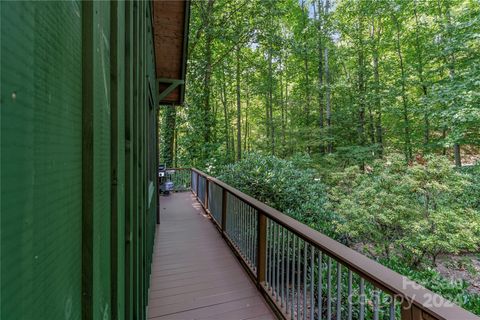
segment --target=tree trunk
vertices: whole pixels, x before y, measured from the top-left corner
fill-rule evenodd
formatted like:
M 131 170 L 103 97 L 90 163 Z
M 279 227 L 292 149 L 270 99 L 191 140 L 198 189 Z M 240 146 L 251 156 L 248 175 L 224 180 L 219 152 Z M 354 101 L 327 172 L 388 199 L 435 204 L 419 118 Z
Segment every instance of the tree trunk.
M 284 152 L 287 154 L 288 154 L 287 149 L 287 138 L 286 140 L 287 133 L 288 127 L 289 129 L 288 122 L 288 111 L 289 111 L 288 107 L 289 103 L 288 96 L 288 81 L 285 81 L 285 101 L 284 110 L 285 114 L 284 115 L 285 119 L 284 120 L 285 126 L 282 138 L 283 143 L 286 151 Z M 286 77 L 288 80 L 288 71 L 285 67 Z
M 308 55 L 305 48 L 305 56 L 304 60 L 305 72 L 305 88 L 306 92 L 305 111 L 304 109 L 305 115 L 305 124 L 308 126 L 310 123 L 310 101 L 311 99 L 310 94 L 309 73 Z
M 270 146 L 271 154 L 274 155 L 275 153 L 274 129 L 273 120 L 273 61 L 272 50 L 271 43 L 269 48 L 268 75 L 268 93 L 267 116 L 267 132 L 271 135 L 268 137 L 270 140 Z
M 424 77 L 423 68 L 424 68 L 423 49 L 418 35 L 420 26 L 418 16 L 417 10 L 416 1 L 414 1 L 415 30 L 415 42 L 417 57 L 417 71 L 423 96 L 426 98 L 428 93 L 427 88 Z M 429 147 L 430 139 L 430 133 L 429 112 L 425 105 L 424 108 L 424 149 L 423 153 L 425 154 Z
M 458 168 L 462 166 L 460 149 L 460 145 L 458 142 L 454 144 L 454 154 L 455 164 Z M 453 81 L 455 77 L 455 66 L 456 60 L 455 55 L 453 52 L 450 56 L 449 71 L 450 79 Z M 449 36 L 451 36 L 450 31 L 451 25 L 449 8 L 447 6 L 447 13 L 446 11 L 447 21 L 447 30 L 449 34 Z
M 215 96 L 214 94 L 216 91 L 217 90 L 213 90 L 212 96 L 211 98 L 213 102 L 212 119 L 212 127 L 215 128 L 217 127 L 219 107 L 218 106 L 218 101 Z M 218 134 L 217 130 L 213 130 L 212 135 L 212 141 L 214 141 L 216 143 L 218 139 Z
M 404 137 L 405 149 L 405 155 L 407 163 L 413 158 L 412 151 L 410 131 L 410 127 L 408 111 L 408 102 L 406 94 L 406 77 L 401 48 L 400 39 L 400 26 L 399 22 L 397 18 L 395 18 L 396 30 L 396 40 L 397 54 L 399 59 L 401 75 L 401 83 L 402 103 L 403 107 L 404 127 L 404 131 L 405 139 Z
M 449 71 L 449 76 L 451 81 L 453 81 L 455 77 L 455 65 L 456 61 L 455 54 L 451 53 L 449 56 L 445 55 L 444 58 Z M 447 35 L 450 37 L 452 36 L 450 31 L 451 29 L 450 10 L 448 1 L 446 2 L 445 15 L 445 20 L 443 26 L 446 30 Z M 455 164 L 457 167 L 461 167 L 461 160 L 460 145 L 457 141 L 454 145 L 454 154 Z M 439 15 L 442 16 L 441 4 L 437 1 L 439 8 Z M 443 137 L 445 141 L 446 135 L 446 127 L 443 131 Z M 443 37 L 444 41 L 446 40 L 446 37 Z M 444 147 L 444 152 L 446 155 L 446 151 Z M 444 42 L 445 47 L 448 45 Z
M 230 151 L 231 159 L 230 157 L 229 161 L 234 161 L 235 155 L 235 138 L 234 129 L 232 126 L 231 131 L 231 144 L 230 142 L 231 149 L 231 153 Z
M 459 143 L 455 143 L 454 146 L 454 156 L 455 164 L 457 167 L 461 167 L 462 166 L 460 149 L 460 145 Z M 453 80 L 454 74 L 454 64 L 452 63 L 450 70 L 450 75 Z
M 304 107 L 305 124 L 307 127 L 310 123 L 310 93 L 309 74 L 308 51 L 306 32 L 308 17 L 305 8 L 305 2 L 306 1 L 302 0 L 301 4 L 302 12 L 302 19 L 303 27 L 302 25 L 303 33 L 303 38 L 302 49 L 304 63 L 305 89 L 305 98 L 306 96 Z
M 241 110 L 240 89 L 240 46 L 237 46 L 236 51 L 236 87 L 237 109 L 237 161 L 241 160 L 242 147 L 241 142 Z
M 223 106 L 224 116 L 225 143 L 226 159 L 230 160 L 230 155 L 229 153 L 230 149 L 229 142 L 230 144 L 229 135 L 229 128 L 228 109 L 227 96 L 226 91 L 225 70 L 224 66 L 222 66 L 222 81 L 221 94 L 221 98 Z
M 454 144 L 454 153 L 455 163 L 456 167 L 461 167 L 462 165 L 461 160 L 460 145 L 458 144 Z
M 165 112 L 165 142 L 163 148 L 164 162 L 167 167 L 173 167 L 174 151 L 175 132 L 176 122 L 176 106 L 167 106 Z
M 173 166 L 174 168 L 178 168 L 178 129 L 175 125 L 174 136 L 174 162 Z
M 327 45 L 325 45 L 324 52 L 324 67 L 325 71 L 326 99 L 325 103 L 326 107 L 326 121 L 328 136 L 327 152 L 330 153 L 333 151 L 333 145 L 330 138 L 331 134 L 332 134 L 331 129 L 331 112 L 330 89 L 330 81 L 329 58 L 329 50 Z M 329 0 L 326 0 L 325 5 L 325 14 L 328 15 L 329 9 Z
M 359 17 L 358 38 L 359 42 L 358 57 L 358 104 L 359 108 L 358 119 L 357 131 L 358 139 L 358 144 L 363 147 L 366 143 L 365 138 L 365 92 L 366 88 L 365 81 L 365 74 L 364 47 L 364 43 L 362 34 L 363 26 L 363 17 Z M 361 170 L 365 166 L 361 163 Z
M 324 134 L 323 130 L 324 126 L 324 105 L 323 98 L 324 100 L 323 93 L 323 48 L 322 39 L 323 35 L 322 26 L 322 5 L 321 0 L 318 0 L 318 24 L 317 28 L 318 34 L 318 44 L 317 42 L 318 50 L 318 58 L 319 62 L 318 69 L 318 95 L 319 121 L 319 125 L 320 131 L 322 135 Z M 320 152 L 323 153 L 325 152 L 325 148 L 323 142 L 322 142 L 320 146 Z
M 369 131 L 370 141 L 373 146 L 375 143 L 375 135 L 374 118 L 372 108 L 370 104 L 368 104 L 369 122 Z
M 380 90 L 380 85 L 379 62 L 379 47 L 380 43 L 381 31 L 380 20 L 376 29 L 375 27 L 375 19 L 372 22 L 372 39 L 375 45 L 373 52 L 373 69 L 374 77 L 375 103 L 375 107 L 377 115 L 375 126 L 376 143 L 378 144 L 378 157 L 381 158 L 383 157 L 383 139 L 382 116 L 382 112 Z
M 282 149 L 282 153 L 285 157 L 285 125 L 286 127 L 285 120 L 285 107 L 284 94 L 283 79 L 283 75 L 284 74 L 280 73 L 280 95 L 281 115 L 281 129 Z
M 344 73 L 348 84 L 351 85 L 350 90 L 347 91 L 348 103 L 350 105 L 354 105 L 355 103 L 355 97 L 354 97 L 352 92 L 356 92 L 353 84 L 354 82 L 351 76 L 346 67 L 345 62 L 346 61 L 342 61 L 341 64 Z M 357 120 L 356 116 L 352 114 L 353 115 L 352 122 L 354 124 Z M 357 126 L 357 135 L 358 133 L 358 127 L 360 126 Z M 356 141 L 352 141 L 353 144 Z M 358 140 L 358 137 L 354 137 L 357 138 Z
M 247 147 L 248 131 L 248 118 L 249 104 L 249 100 L 250 98 L 248 86 L 247 87 L 247 93 L 246 102 L 245 113 L 245 117 L 244 136 L 244 148 L 243 146 L 244 151 L 247 151 Z
M 207 145 L 211 140 L 211 125 L 210 120 L 211 116 L 210 103 L 210 85 L 212 69 L 212 47 L 211 49 L 213 38 L 212 33 L 209 29 L 212 22 L 212 17 L 214 0 L 208 0 L 204 16 L 205 21 L 204 22 L 206 32 L 205 57 L 205 68 L 203 88 L 204 92 L 203 103 L 204 111 L 203 109 L 204 129 L 204 141 Z M 207 151 L 204 151 L 203 157 L 204 159 L 208 157 L 205 153 Z M 203 148 L 203 150 L 209 150 L 207 148 Z

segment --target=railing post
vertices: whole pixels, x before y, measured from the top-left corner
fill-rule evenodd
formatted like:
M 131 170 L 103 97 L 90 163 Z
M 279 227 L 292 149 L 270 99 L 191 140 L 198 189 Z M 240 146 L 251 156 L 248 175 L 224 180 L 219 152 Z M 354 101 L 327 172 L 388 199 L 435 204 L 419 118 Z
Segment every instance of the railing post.
M 190 182 L 191 186 L 190 184 L 190 189 L 193 193 L 193 190 L 194 192 L 193 187 L 194 171 L 192 170 L 190 170 Z
M 425 319 L 424 315 L 422 310 L 416 306 L 410 301 L 405 301 L 402 303 L 401 310 L 401 320 L 420 320 Z M 426 317 L 429 319 L 437 319 L 432 317 L 430 317 Z
M 193 178 L 192 174 L 192 170 L 190 168 L 190 188 L 189 188 L 192 192 L 192 182 Z M 185 186 L 188 187 L 188 184 Z
M 227 190 L 224 188 L 222 188 L 222 205 L 221 222 L 221 226 L 222 234 L 225 234 L 226 230 L 227 209 Z
M 209 181 L 207 177 L 205 177 L 205 197 L 204 202 L 205 210 L 209 209 L 208 197 L 209 193 Z
M 156 222 L 158 226 L 160 223 L 160 190 L 159 192 L 160 184 L 160 180 L 158 175 L 158 171 L 156 171 L 156 177 L 157 181 L 156 186 L 156 190 L 155 194 L 157 198 Z M 158 169 L 158 164 L 157 167 Z
M 266 261 L 266 256 L 267 234 L 267 219 L 263 212 L 259 211 L 257 215 L 258 220 L 257 227 L 258 228 L 257 233 L 258 248 L 257 257 L 257 284 L 259 285 L 265 281 Z
M 197 171 L 196 174 L 196 195 L 197 199 L 199 199 L 198 195 L 199 183 L 199 177 L 200 175 Z

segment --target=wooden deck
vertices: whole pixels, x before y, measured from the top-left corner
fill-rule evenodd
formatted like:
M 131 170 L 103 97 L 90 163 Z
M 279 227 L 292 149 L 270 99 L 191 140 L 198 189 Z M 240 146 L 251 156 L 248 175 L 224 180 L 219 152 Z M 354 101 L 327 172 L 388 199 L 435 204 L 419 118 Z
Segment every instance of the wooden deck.
M 194 197 L 190 192 L 183 192 L 160 198 L 161 216 L 161 223 L 157 230 L 149 295 L 148 314 L 148 319 L 220 319 L 224 320 L 247 319 L 276 319 L 259 292 L 217 230 Z

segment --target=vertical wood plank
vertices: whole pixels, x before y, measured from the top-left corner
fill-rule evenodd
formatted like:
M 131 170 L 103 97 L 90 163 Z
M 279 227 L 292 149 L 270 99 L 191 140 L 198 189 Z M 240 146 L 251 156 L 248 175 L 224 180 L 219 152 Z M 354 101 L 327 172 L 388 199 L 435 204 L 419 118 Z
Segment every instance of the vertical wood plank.
M 126 215 L 125 220 L 125 310 L 125 319 L 129 320 L 133 319 L 133 249 L 132 237 L 133 235 L 133 223 L 134 213 L 133 190 L 134 186 L 133 169 L 134 164 L 133 159 L 133 63 L 133 10 L 131 0 L 125 3 L 125 96 L 125 211 Z
M 423 311 L 414 305 L 412 305 L 412 320 L 426 320 L 425 316 L 424 318 L 423 315 Z
M 111 226 L 110 233 L 110 274 L 111 296 L 111 311 L 112 319 L 118 319 L 118 283 L 117 279 L 118 275 L 118 218 L 119 213 L 118 202 L 118 152 L 119 148 L 118 141 L 118 115 L 120 111 L 118 103 L 118 57 L 117 53 L 118 49 L 118 12 L 118 2 L 113 0 L 110 4 L 110 64 L 111 62 L 110 75 L 111 86 L 110 95 L 111 106 L 110 131 L 110 163 L 111 175 L 110 222 Z
M 413 320 L 412 316 L 412 312 L 410 303 L 408 301 L 404 301 L 402 302 L 401 313 L 401 320 Z
M 93 30 L 94 26 L 93 15 L 93 2 L 83 2 L 82 7 L 82 113 L 82 219 L 82 319 L 86 320 L 93 318 L 93 210 L 93 110 L 93 56 L 94 52 L 93 39 Z

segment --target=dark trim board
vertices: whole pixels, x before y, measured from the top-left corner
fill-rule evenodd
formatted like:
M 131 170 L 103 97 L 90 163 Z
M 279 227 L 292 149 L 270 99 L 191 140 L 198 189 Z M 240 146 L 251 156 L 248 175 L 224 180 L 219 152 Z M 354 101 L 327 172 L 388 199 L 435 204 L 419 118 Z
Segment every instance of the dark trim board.
M 94 24 L 93 17 L 93 2 L 83 2 L 82 7 L 82 95 L 82 170 L 82 320 L 92 319 L 93 315 L 93 227 L 93 80 L 93 56 L 94 52 L 93 35 Z

